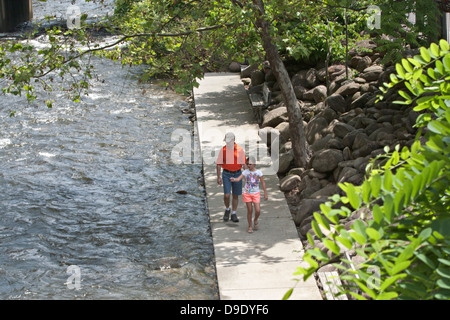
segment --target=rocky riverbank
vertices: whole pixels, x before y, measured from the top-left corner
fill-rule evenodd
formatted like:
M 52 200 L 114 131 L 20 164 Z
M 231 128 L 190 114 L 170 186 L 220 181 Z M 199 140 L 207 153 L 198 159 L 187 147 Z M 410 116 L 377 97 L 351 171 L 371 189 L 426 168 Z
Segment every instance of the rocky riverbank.
M 280 186 L 286 197 L 301 239 L 305 240 L 307 232 L 312 232 L 311 225 L 314 211 L 318 211 L 320 204 L 326 201 L 330 195 L 342 192 L 337 184 L 347 182 L 359 185 L 363 181 L 367 164 L 377 155 L 384 153 L 384 147 L 389 146 L 392 150 L 396 145 L 409 146 L 413 143 L 416 132 L 414 126 L 418 113 L 407 107 L 392 102 L 403 99 L 393 90 L 386 95 L 383 100 L 379 101 L 380 89 L 384 81 L 389 83 L 389 75 L 396 71 L 394 66 L 386 67 L 381 64 L 382 54 L 376 51 L 376 45 L 370 41 L 362 41 L 351 52 L 348 68 L 343 64 L 336 64 L 328 67 L 328 82 L 326 76 L 326 68 L 322 66 L 301 68 L 290 73 L 293 86 L 302 111 L 306 136 L 311 152 L 311 157 L 308 168 L 295 168 L 293 161 L 292 145 L 290 140 L 286 106 L 282 100 L 278 85 L 267 63 L 260 66 L 252 66 L 243 75 L 243 81 L 249 91 L 258 91 L 264 82 L 271 88 L 272 94 L 271 104 L 264 115 L 260 131 L 266 131 L 270 134 L 280 134 L 280 164 L 279 168 Z M 355 212 L 353 219 L 359 218 L 359 212 Z

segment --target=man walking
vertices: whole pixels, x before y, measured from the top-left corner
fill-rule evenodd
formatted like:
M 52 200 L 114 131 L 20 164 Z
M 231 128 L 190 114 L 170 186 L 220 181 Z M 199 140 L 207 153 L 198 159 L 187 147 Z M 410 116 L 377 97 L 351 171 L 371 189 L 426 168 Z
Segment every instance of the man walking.
M 244 165 L 246 161 L 244 150 L 235 143 L 235 135 L 231 132 L 227 132 L 224 139 L 226 144 L 220 151 L 216 162 L 217 180 L 218 184 L 224 186 L 224 202 L 226 209 L 223 219 L 225 222 L 229 220 L 231 212 L 231 220 L 234 222 L 239 222 L 236 213 L 239 197 L 242 193 L 242 180 L 238 182 L 231 182 L 230 178 L 238 178 L 241 174 L 242 165 Z M 230 197 L 231 199 L 231 210 L 230 207 Z M 221 173 L 221 169 L 223 169 L 222 175 Z

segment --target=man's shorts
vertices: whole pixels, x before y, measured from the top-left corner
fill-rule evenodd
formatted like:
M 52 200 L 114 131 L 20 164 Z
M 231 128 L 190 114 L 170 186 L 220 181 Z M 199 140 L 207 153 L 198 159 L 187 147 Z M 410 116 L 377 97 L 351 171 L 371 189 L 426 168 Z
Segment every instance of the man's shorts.
M 230 178 L 237 178 L 242 174 L 241 170 L 238 171 L 233 173 L 223 170 L 222 174 L 222 178 L 224 190 L 224 194 L 230 194 L 232 190 L 232 195 L 242 195 L 242 179 L 238 182 L 232 182 L 231 183 Z
M 258 193 L 244 193 L 243 196 L 243 202 L 247 202 L 260 203 L 260 192 L 256 192 Z

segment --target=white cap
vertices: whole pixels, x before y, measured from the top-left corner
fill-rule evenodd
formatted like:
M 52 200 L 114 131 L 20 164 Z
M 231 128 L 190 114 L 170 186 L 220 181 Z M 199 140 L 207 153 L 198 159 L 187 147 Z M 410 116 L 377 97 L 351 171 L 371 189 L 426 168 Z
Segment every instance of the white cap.
M 235 137 L 234 133 L 230 132 L 227 132 L 224 139 L 225 142 L 228 143 L 234 142 L 235 138 Z

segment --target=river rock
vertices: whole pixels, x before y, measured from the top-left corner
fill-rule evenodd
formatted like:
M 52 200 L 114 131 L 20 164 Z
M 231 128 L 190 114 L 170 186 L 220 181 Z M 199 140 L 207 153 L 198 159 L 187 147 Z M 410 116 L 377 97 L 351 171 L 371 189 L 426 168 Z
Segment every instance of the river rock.
M 320 82 L 318 78 L 316 69 L 312 68 L 311 68 L 307 71 L 306 76 L 306 83 L 308 88 L 313 88 L 317 86 Z
M 268 112 L 264 115 L 263 120 L 262 127 L 275 127 L 279 124 L 283 122 L 288 120 L 287 113 L 287 108 L 283 106 L 278 108 L 277 108 Z
M 373 81 L 378 80 L 379 77 L 383 70 L 382 66 L 377 65 L 373 65 L 363 70 L 363 73 L 359 76 L 362 78 L 366 80 L 367 81 Z
M 334 93 L 326 98 L 325 101 L 325 105 L 329 107 L 335 111 L 339 113 L 342 113 L 346 111 L 347 105 L 345 98 L 341 95 L 337 93 Z
M 241 72 L 241 64 L 238 62 L 234 61 L 230 63 L 228 68 L 230 72 Z
M 253 71 L 258 70 L 260 64 L 259 63 L 255 63 L 249 66 L 248 66 L 241 71 L 241 78 L 250 78 Z
M 251 84 L 252 86 L 256 86 L 264 83 L 265 79 L 265 73 L 261 70 L 255 70 L 251 72 L 250 76 L 251 80 Z
M 343 122 L 341 122 L 337 121 L 333 123 L 333 132 L 336 136 L 340 138 L 344 138 L 347 134 L 355 130 L 355 128 Z
M 298 175 L 287 175 L 287 176 L 281 179 L 280 182 L 280 187 L 281 191 L 286 192 L 290 191 L 295 188 L 297 187 L 301 180 L 300 176 Z
M 338 88 L 335 93 L 339 94 L 343 96 L 353 95 L 355 93 L 360 89 L 361 85 L 353 81 L 350 82 L 345 84 Z
M 315 171 L 324 173 L 333 171 L 337 167 L 339 162 L 343 160 L 343 156 L 342 151 L 335 149 L 326 149 L 318 151 L 314 154 L 311 160 L 311 166 Z
M 319 102 L 325 101 L 325 100 L 327 96 L 327 90 L 326 86 L 322 85 L 317 85 L 313 90 L 313 98 L 316 103 L 320 103 Z
M 313 144 L 318 139 L 322 138 L 322 131 L 328 127 L 328 122 L 325 118 L 317 116 L 312 119 L 307 125 L 305 129 L 305 133 L 307 141 L 309 144 Z
M 281 174 L 286 173 L 289 169 L 292 162 L 294 159 L 293 152 L 291 149 L 291 151 L 281 154 L 278 159 L 278 173 Z
M 291 80 L 292 84 L 294 87 L 299 85 L 305 88 L 309 87 L 306 79 L 306 75 L 308 71 L 309 70 L 301 70 L 294 75 Z
M 351 102 L 350 107 L 350 109 L 361 108 L 365 107 L 366 103 L 373 97 L 373 94 L 369 92 L 366 92 L 358 97 L 358 98 Z
M 369 137 L 363 132 L 361 132 L 357 134 L 356 135 L 352 145 L 352 149 L 355 150 L 360 148 L 369 143 L 370 141 Z
M 297 99 L 304 99 L 304 95 L 307 91 L 307 89 L 301 85 L 299 84 L 293 86 L 294 92 L 296 96 Z
M 276 130 L 279 132 L 280 144 L 283 144 L 288 141 L 289 137 L 290 137 L 289 130 L 289 123 L 287 122 L 282 122 L 275 127 L 275 131 Z
M 312 216 L 315 211 L 319 211 L 320 209 L 320 204 L 321 204 L 327 201 L 328 200 L 321 198 L 323 199 L 305 199 L 301 200 L 294 216 L 294 221 L 297 226 L 300 226 L 305 219 L 310 216 Z
M 338 194 L 340 191 L 340 189 L 336 184 L 332 183 L 328 183 L 326 186 L 319 190 L 313 193 L 310 197 L 312 199 L 320 199 L 327 198 L 334 195 L 334 194 Z

